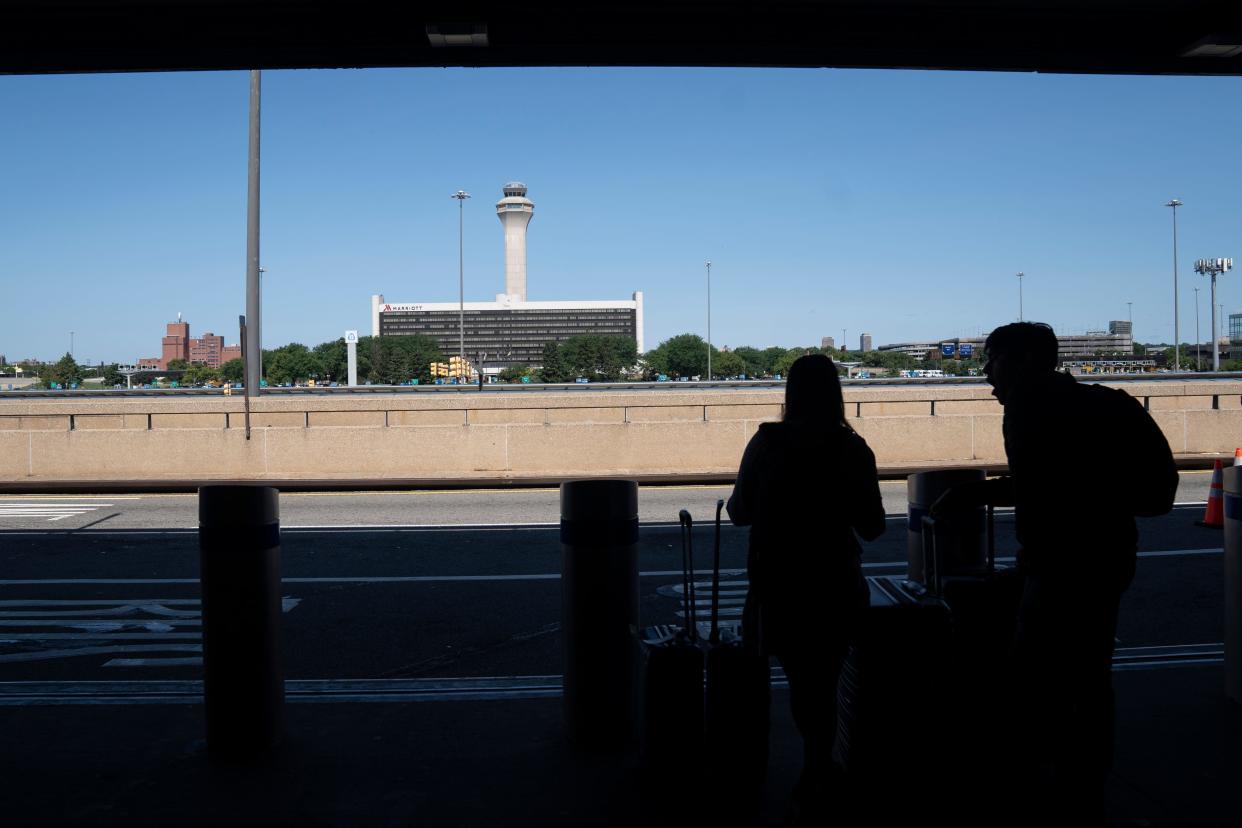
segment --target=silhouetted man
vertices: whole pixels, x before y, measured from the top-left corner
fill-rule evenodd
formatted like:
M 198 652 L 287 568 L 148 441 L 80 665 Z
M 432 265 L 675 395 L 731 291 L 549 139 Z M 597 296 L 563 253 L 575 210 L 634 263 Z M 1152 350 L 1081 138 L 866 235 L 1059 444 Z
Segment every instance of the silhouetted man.
M 1051 807 L 1082 822 L 1104 820 L 1104 786 L 1112 759 L 1113 729 L 1112 660 L 1120 598 L 1134 576 L 1137 540 L 1134 516 L 1164 514 L 1172 507 L 1179 477 L 1166 439 L 1138 401 L 1124 392 L 1099 385 L 1085 385 L 1056 370 L 1058 345 L 1053 329 L 1046 324 L 1022 322 L 999 327 L 987 338 L 985 374 L 1004 410 L 1003 431 L 1010 476 L 952 490 L 932 508 L 941 513 L 982 503 L 1014 506 L 1019 568 L 1026 575 L 1012 654 L 1020 724 L 1018 783 L 1031 795 L 1026 807 Z

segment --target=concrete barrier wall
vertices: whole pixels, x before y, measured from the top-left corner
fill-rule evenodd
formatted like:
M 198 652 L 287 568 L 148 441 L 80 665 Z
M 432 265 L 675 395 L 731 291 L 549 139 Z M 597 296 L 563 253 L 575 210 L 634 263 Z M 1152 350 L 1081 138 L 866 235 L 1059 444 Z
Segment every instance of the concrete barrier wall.
M 262 479 L 290 480 L 423 478 L 437 480 L 593 475 L 729 474 L 735 471 L 745 445 L 760 423 L 781 417 L 783 392 L 778 390 L 535 393 L 507 392 L 263 397 L 252 402 L 252 439 L 246 440 L 241 397 L 0 399 L 0 481 L 18 482 Z M 1000 409 L 985 386 L 850 387 L 846 391 L 847 417 L 875 451 L 882 468 L 1004 463 Z M 1126 383 L 1119 386 L 1144 401 L 1178 454 L 1227 454 L 1242 443 L 1242 382 Z M 1106 435 L 1082 434 L 1083 450 L 1118 451 Z

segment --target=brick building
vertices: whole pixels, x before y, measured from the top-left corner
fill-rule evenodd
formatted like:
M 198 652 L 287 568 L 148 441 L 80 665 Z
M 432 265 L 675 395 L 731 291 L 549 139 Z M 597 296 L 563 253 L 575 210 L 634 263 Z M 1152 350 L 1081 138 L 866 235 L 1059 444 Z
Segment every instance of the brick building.
M 166 334 L 162 340 L 162 352 L 160 357 L 143 358 L 139 360 L 140 366 L 166 370 L 171 361 L 179 359 L 192 364 L 196 363 L 218 368 L 224 363 L 241 357 L 241 345 L 225 345 L 223 337 L 207 332 L 200 338 L 191 338 L 189 323 L 181 320 L 179 315 L 177 322 L 167 323 Z

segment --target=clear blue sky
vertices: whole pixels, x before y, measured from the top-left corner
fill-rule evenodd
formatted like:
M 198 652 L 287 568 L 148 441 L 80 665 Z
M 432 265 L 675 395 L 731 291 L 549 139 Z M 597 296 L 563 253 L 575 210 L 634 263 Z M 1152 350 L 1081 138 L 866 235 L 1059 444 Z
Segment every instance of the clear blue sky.
M 1227 313 L 1242 310 L 1242 133 L 1242 80 L 1225 78 L 1110 77 L 875 71 L 648 69 L 271 71 L 264 73 L 262 247 L 266 296 L 265 345 L 324 342 L 350 327 L 369 332 L 369 295 L 377 292 L 396 302 L 457 300 L 457 205 L 449 194 L 469 190 L 465 219 L 467 300 L 488 300 L 503 289 L 503 240 L 494 205 L 506 180 L 524 180 L 537 207 L 528 234 L 530 300 L 625 298 L 644 290 L 648 348 L 677 332 L 705 332 L 705 259 L 712 259 L 713 339 L 718 345 L 796 345 L 868 331 L 878 343 L 974 334 L 1018 317 L 1017 271 L 1024 271 L 1025 315 L 1070 333 L 1103 328 L 1132 302 L 1136 336 L 1146 342 L 1172 339 L 1171 217 L 1163 202 L 1179 196 L 1183 341 L 1194 336 L 1193 285 L 1202 285 L 1202 337 L 1208 338 L 1207 282 L 1191 270 L 1195 257 L 1233 255 L 1240 263 L 1219 292 Z M 236 316 L 244 311 L 247 73 L 0 77 L 0 164 L 0 354 L 53 359 L 67 351 L 71 329 L 79 359 L 125 361 L 157 354 L 164 324 L 183 312 L 195 335 L 211 329 L 236 342 Z

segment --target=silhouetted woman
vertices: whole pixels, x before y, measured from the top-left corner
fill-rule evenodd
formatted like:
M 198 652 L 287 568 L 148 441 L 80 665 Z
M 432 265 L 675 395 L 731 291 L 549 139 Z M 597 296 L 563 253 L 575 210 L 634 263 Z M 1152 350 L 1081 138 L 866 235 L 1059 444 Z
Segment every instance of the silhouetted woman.
M 750 585 L 743 622 L 745 641 L 758 643 L 763 654 L 776 656 L 788 679 L 793 717 L 804 741 L 804 769 L 795 792 L 796 806 L 815 797 L 829 780 L 836 729 L 837 682 L 853 630 L 869 598 L 861 567 L 858 536 L 870 541 L 884 533 L 885 521 L 873 452 L 845 420 L 843 396 L 835 364 L 827 356 L 817 354 L 800 357 L 788 372 L 783 422 L 762 424 L 745 451 L 727 511 L 734 525 L 751 527 L 747 565 Z

